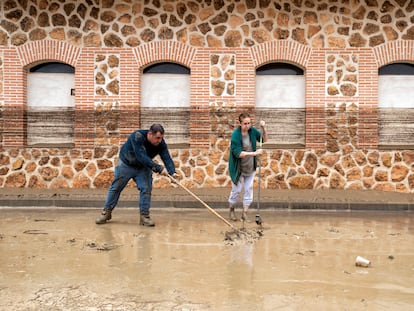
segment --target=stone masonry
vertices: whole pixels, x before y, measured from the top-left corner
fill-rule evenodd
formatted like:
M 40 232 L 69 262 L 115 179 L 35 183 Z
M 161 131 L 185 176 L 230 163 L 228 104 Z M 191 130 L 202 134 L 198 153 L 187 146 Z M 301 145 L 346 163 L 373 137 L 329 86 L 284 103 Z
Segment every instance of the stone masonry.
M 288 62 L 304 69 L 306 78 L 305 146 L 296 149 L 265 147 L 261 172 L 261 186 L 270 189 L 367 189 L 414 193 L 414 140 L 405 150 L 378 150 L 378 101 L 377 97 L 378 67 L 395 62 L 414 62 L 414 0 L 298 0 L 288 1 L 248 0 L 244 1 L 216 0 L 171 1 L 165 0 L 65 0 L 39 0 L 35 1 L 3 0 L 0 9 L 0 187 L 45 189 L 72 188 L 107 188 L 111 182 L 120 146 L 130 132 L 136 128 L 140 118 L 140 75 L 146 66 L 159 62 L 176 62 L 191 69 L 190 143 L 187 148 L 171 148 L 171 153 L 184 185 L 191 188 L 214 187 L 230 187 L 230 180 L 227 169 L 230 136 L 239 113 L 246 110 L 254 113 L 254 80 L 256 68 L 269 62 Z M 59 61 L 75 67 L 76 77 L 75 138 L 73 147 L 30 147 L 25 144 L 25 81 L 28 67 L 47 61 Z M 166 177 L 155 176 L 154 188 L 170 187 Z M 269 122 L 280 122 L 283 127 L 283 120 L 265 120 Z
M 306 1 L 302 0 L 284 1 L 257 0 L 235 1 L 216 0 L 172 1 L 153 0 L 149 1 L 118 1 L 112 0 L 90 1 L 54 1 L 40 0 L 35 2 L 29 1 L 5 0 L 2 5 L 2 17 L 0 33 L 0 45 L 9 46 L 19 46 L 31 41 L 44 40 L 62 40 L 78 46 L 91 47 L 134 47 L 156 40 L 175 40 L 196 47 L 248 47 L 269 41 L 290 39 L 315 48 L 330 47 L 344 48 L 349 47 L 374 47 L 389 41 L 414 39 L 414 2 L 410 0 L 364 0 Z

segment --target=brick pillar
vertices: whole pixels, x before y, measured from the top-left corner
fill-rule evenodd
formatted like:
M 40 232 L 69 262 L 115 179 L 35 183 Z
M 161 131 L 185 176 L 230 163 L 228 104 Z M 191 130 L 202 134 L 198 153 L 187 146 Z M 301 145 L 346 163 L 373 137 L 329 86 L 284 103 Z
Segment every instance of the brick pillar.
M 94 58 L 96 49 L 84 48 L 81 53 L 78 60 L 75 73 L 75 87 L 76 97 L 74 133 L 75 139 L 75 148 L 92 148 L 94 145 L 94 136 L 95 138 L 94 127 L 94 69 L 95 62 Z
M 359 96 L 359 125 L 358 129 L 359 143 L 359 148 L 378 149 L 378 67 L 371 49 L 359 49 L 359 64 L 360 68 L 358 72 L 359 76 L 358 80 Z
M 3 147 L 23 147 L 25 143 L 25 118 L 26 100 L 27 78 L 27 74 L 25 70 L 21 65 L 20 59 L 15 49 L 6 49 L 4 52 L 4 59 L 8 59 L 4 64 L 4 71 L 3 73 L 4 83 L 4 104 L 3 116 L 4 122 Z
M 312 51 L 306 67 L 306 85 L 305 100 L 306 104 L 305 113 L 305 144 L 306 148 L 323 149 L 325 148 L 325 138 L 326 130 L 325 126 L 326 122 L 325 117 L 325 71 L 320 68 L 325 68 L 325 55 L 324 51 L 319 50 L 317 51 Z

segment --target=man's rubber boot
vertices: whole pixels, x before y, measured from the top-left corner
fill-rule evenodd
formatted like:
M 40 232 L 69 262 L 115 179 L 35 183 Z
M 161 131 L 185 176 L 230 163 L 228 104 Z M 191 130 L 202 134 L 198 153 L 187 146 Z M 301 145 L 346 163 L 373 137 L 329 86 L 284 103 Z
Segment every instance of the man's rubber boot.
M 113 211 L 106 209 L 104 209 L 101 213 L 101 214 L 95 221 L 96 224 L 104 224 L 111 219 L 111 212 Z
M 148 215 L 140 215 L 140 225 L 152 227 L 155 226 L 155 222 L 151 220 L 150 216 Z
M 237 218 L 235 212 L 235 207 L 232 205 L 230 205 L 229 210 L 229 216 L 230 220 L 235 221 L 237 221 Z

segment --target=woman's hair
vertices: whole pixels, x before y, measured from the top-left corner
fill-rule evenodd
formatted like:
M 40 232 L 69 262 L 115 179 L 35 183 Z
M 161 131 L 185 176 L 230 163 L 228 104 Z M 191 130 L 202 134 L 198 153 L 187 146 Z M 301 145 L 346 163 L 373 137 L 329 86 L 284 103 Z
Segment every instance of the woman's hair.
M 164 135 L 164 129 L 162 125 L 160 124 L 155 123 L 154 125 L 153 123 L 149 129 L 149 131 L 153 134 L 155 134 L 159 132 L 160 133 L 163 135 Z
M 240 114 L 238 120 L 239 118 L 239 122 L 243 122 L 241 121 L 246 118 L 250 118 L 250 117 L 249 113 L 242 113 Z

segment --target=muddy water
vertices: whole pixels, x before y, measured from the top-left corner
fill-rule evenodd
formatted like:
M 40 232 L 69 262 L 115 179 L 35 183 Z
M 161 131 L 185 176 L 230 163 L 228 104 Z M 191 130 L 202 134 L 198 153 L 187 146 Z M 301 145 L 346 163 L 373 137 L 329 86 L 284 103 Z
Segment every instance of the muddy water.
M 199 209 L 154 209 L 152 215 L 157 224 L 155 228 L 137 226 L 138 216 L 134 209 L 117 209 L 110 223 L 100 226 L 93 224 L 99 210 L 62 209 L 42 210 L 0 209 L 0 310 L 414 310 L 414 214 L 405 212 L 290 212 L 266 211 L 261 213 L 264 235 L 253 243 L 237 240 L 232 243 L 224 242 L 224 232 L 231 228 L 206 210 Z M 354 266 L 357 255 L 370 259 L 372 265 L 367 268 Z M 254 222 L 246 225 L 246 229 L 258 229 Z M 218 211 L 226 216 L 225 211 Z

